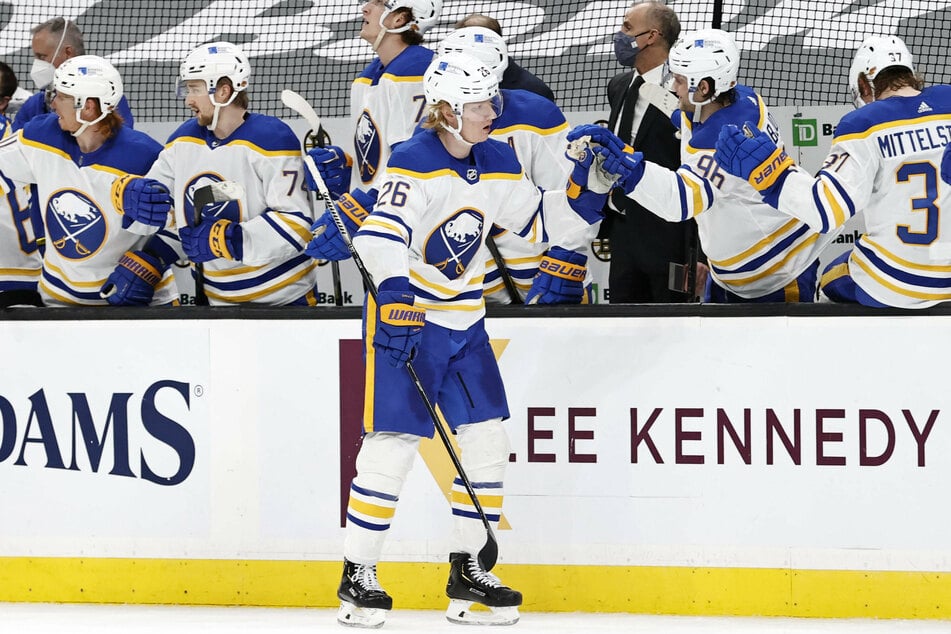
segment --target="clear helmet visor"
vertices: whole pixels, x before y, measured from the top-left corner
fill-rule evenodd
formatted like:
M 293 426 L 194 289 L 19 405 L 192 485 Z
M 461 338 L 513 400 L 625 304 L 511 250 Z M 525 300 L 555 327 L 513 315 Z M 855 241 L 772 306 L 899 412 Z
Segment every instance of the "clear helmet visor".
M 206 81 L 190 79 L 188 80 L 183 80 L 179 78 L 176 83 L 176 94 L 177 98 L 181 99 L 203 95 L 209 95 L 214 93 L 214 89 L 209 89 Z
M 464 104 L 463 109 L 462 116 L 467 119 L 481 120 L 498 118 L 501 114 L 503 109 L 503 99 L 501 94 L 497 94 L 490 99 L 478 102 Z

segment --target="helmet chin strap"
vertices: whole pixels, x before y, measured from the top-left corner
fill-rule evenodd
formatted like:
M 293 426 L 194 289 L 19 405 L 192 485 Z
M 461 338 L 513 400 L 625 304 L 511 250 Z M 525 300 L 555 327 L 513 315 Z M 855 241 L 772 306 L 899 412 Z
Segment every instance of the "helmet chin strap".
M 384 22 L 386 18 L 391 13 L 387 13 L 383 15 L 382 14 L 379 22 L 380 30 L 378 33 L 372 46 L 373 52 L 377 51 L 383 39 L 387 33 L 391 33 L 398 34 L 410 30 L 414 26 L 411 24 L 406 24 L 401 27 L 392 29 L 386 27 Z
M 237 95 L 237 91 L 233 90 L 231 96 L 226 102 L 222 103 L 217 102 L 214 97 L 214 91 L 209 94 L 210 101 L 214 108 L 214 112 L 211 123 L 207 127 L 207 129 L 213 132 L 217 126 L 221 109 L 231 104 Z
M 694 90 L 689 96 L 690 103 L 694 104 L 695 108 L 693 112 L 692 120 L 694 123 L 698 123 L 700 119 L 702 107 L 703 106 L 712 102 L 714 98 L 714 96 L 704 101 L 700 102 L 695 101 L 692 97 L 696 94 Z
M 468 147 L 472 147 L 474 143 L 466 140 L 462 137 L 461 132 L 462 128 L 461 115 L 457 115 L 458 127 L 451 127 L 445 122 L 441 123 L 442 128 L 446 130 L 459 142 Z
M 80 127 L 75 131 L 71 133 L 72 136 L 79 137 L 88 127 L 102 121 L 107 116 L 108 112 L 103 112 L 95 119 L 91 121 L 87 121 L 81 118 L 82 105 L 80 104 L 73 107 L 76 121 L 80 123 Z M 80 100 L 76 99 L 78 103 Z
M 875 89 L 873 84 L 864 74 L 860 74 L 858 82 L 859 86 L 858 94 L 856 94 L 853 100 L 853 104 L 856 109 L 876 101 Z M 864 78 L 869 88 L 869 94 L 870 98 L 867 102 L 861 93 L 861 80 Z

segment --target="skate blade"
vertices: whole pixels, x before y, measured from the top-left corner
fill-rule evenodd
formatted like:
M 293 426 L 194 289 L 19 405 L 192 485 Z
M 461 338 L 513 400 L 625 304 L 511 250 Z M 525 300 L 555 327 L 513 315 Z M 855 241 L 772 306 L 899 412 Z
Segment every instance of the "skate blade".
M 519 613 L 517 606 L 507 607 L 497 607 L 479 606 L 486 607 L 488 611 L 473 611 L 471 608 L 474 602 L 456 599 L 451 599 L 446 612 L 446 618 L 450 623 L 465 625 L 497 625 L 501 626 L 512 625 L 519 621 Z
M 342 601 L 338 611 L 337 620 L 341 625 L 352 627 L 374 629 L 381 628 L 384 624 L 386 616 L 387 610 L 371 608 L 362 608 L 346 601 Z

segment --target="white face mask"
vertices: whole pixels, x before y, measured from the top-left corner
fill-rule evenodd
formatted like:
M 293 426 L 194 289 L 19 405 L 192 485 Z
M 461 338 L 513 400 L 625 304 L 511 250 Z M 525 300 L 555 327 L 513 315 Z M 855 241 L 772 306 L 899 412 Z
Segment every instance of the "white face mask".
M 55 69 L 51 63 L 40 59 L 35 59 L 30 70 L 30 76 L 37 89 L 43 90 L 53 82 Z
M 54 77 L 55 67 L 51 62 L 38 59 L 34 59 L 30 72 L 31 78 L 37 89 L 41 90 L 52 84 Z M 59 53 L 65 39 L 66 32 L 69 21 L 64 18 L 64 27 L 56 48 L 50 60 L 55 60 Z

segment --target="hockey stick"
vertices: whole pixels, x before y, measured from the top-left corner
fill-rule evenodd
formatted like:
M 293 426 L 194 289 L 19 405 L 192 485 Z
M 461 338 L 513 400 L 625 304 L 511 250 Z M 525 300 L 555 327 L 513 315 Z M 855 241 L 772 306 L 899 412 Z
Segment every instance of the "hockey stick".
M 504 285 L 513 305 L 524 303 L 514 282 L 505 265 L 505 261 L 500 252 L 494 239 L 491 235 L 487 235 L 485 244 L 491 255 L 501 276 Z
M 498 544 L 490 523 L 457 454 L 453 448 L 449 437 L 441 422 L 433 404 L 427 395 L 419 377 L 411 361 L 406 361 L 406 368 L 444 446 L 456 471 L 485 527 L 487 534 L 487 542 L 478 555 L 479 561 L 485 570 L 491 570 L 498 561 Z M 377 288 L 359 254 L 353 244 L 346 226 L 334 205 L 329 205 L 328 209 L 334 222 L 344 241 L 360 273 L 367 290 L 375 303 L 377 298 Z M 325 200 L 329 200 L 329 192 L 319 173 L 313 160 L 309 155 L 304 155 L 305 168 L 309 170 Z M 305 103 L 309 110 L 310 105 Z
M 193 192 L 193 220 L 196 227 L 202 222 L 202 211 L 206 205 L 234 200 L 239 200 L 245 197 L 245 190 L 240 184 L 234 181 L 216 181 L 198 188 Z M 204 275 L 202 263 L 195 263 L 196 305 L 203 306 L 209 305 L 207 296 L 204 290 Z
M 284 89 L 281 94 L 282 103 L 287 107 L 301 116 L 311 128 L 315 138 L 319 143 L 321 126 L 320 119 L 316 112 L 306 99 L 299 94 L 289 89 Z M 339 265 L 338 261 L 331 261 L 335 305 L 339 307 L 343 305 L 343 296 Z M 335 207 L 328 191 L 321 191 L 325 206 L 330 211 Z M 309 191 L 309 200 L 312 213 L 316 214 L 316 192 Z M 302 158 L 307 159 L 306 143 L 305 140 L 302 144 Z
M 198 227 L 202 222 L 201 211 L 206 205 L 214 202 L 214 194 L 210 185 L 206 185 L 195 190 L 193 194 L 193 208 L 192 227 Z M 204 276 L 203 263 L 195 263 L 194 279 L 195 285 L 195 302 L 196 306 L 208 306 L 209 304 L 207 296 L 204 289 Z

